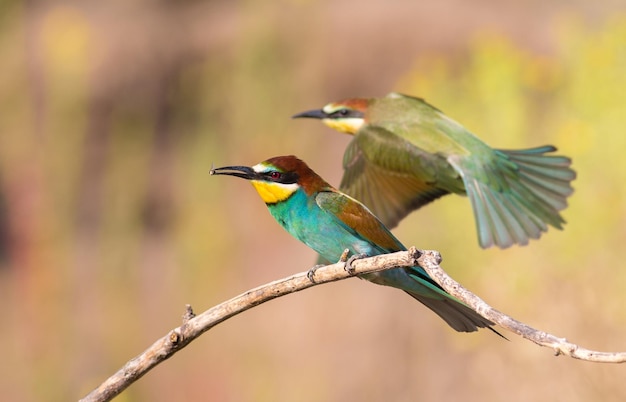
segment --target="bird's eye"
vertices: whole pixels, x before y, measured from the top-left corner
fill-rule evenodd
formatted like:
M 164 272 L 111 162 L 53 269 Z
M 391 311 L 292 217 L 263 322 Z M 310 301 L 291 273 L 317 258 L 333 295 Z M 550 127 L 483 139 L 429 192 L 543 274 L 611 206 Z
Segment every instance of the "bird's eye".
M 330 117 L 335 118 L 340 118 L 349 117 L 350 115 L 350 110 L 345 108 L 341 109 L 339 109 L 335 111 L 330 114 Z
M 281 172 L 273 171 L 269 173 L 269 177 L 274 180 L 279 180 L 282 176 Z

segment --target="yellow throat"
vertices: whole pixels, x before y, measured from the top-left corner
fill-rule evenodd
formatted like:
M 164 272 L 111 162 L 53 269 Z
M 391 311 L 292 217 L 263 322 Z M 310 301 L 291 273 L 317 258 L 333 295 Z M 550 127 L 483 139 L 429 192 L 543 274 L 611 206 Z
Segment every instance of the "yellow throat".
M 273 204 L 281 202 L 287 199 L 298 189 L 298 185 L 296 183 L 290 184 L 286 184 L 254 180 L 250 180 L 253 185 L 262 199 L 267 204 Z
M 364 123 L 364 120 L 361 118 L 351 118 L 333 119 L 327 118 L 329 119 L 323 119 L 322 122 L 329 127 L 333 129 L 344 133 L 351 134 L 355 134 L 361 127 Z

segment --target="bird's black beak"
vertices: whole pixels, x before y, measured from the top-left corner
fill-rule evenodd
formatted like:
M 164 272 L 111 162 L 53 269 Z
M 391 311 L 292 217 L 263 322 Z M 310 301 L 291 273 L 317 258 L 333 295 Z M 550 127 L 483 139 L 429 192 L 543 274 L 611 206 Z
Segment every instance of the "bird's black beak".
M 326 113 L 321 109 L 317 109 L 315 110 L 311 110 L 303 112 L 297 114 L 292 116 L 292 118 L 310 118 L 321 119 L 325 119 L 329 117 L 327 113 Z
M 226 166 L 228 167 L 213 168 L 209 171 L 210 175 L 229 175 L 239 177 L 247 180 L 251 180 L 257 178 L 258 174 L 252 168 L 244 166 Z

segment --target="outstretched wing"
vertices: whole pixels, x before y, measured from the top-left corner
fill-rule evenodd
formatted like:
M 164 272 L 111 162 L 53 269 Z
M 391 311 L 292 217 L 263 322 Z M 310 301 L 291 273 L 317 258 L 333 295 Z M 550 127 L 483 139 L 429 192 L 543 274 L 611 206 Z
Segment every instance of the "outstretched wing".
M 393 228 L 410 212 L 448 193 L 449 192 L 437 186 L 437 160 L 432 154 L 428 154 L 416 148 L 401 138 L 382 128 L 369 126 L 361 129 L 345 151 L 343 164 L 345 172 L 340 185 L 340 190 L 362 202 L 389 228 Z

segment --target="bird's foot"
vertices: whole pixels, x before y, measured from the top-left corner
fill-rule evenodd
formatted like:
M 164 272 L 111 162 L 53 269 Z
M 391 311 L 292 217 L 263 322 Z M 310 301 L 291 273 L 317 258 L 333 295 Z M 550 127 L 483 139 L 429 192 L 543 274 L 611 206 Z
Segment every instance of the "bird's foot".
M 368 257 L 368 255 L 364 253 L 359 253 L 361 254 L 355 254 L 348 258 L 345 262 L 344 269 L 349 273 L 347 274 L 353 275 L 355 270 L 352 264 L 354 261 Z
M 313 283 L 315 283 L 315 278 L 314 280 L 315 273 L 318 269 L 325 266 L 324 264 L 318 264 L 313 267 L 307 272 L 307 278 Z

